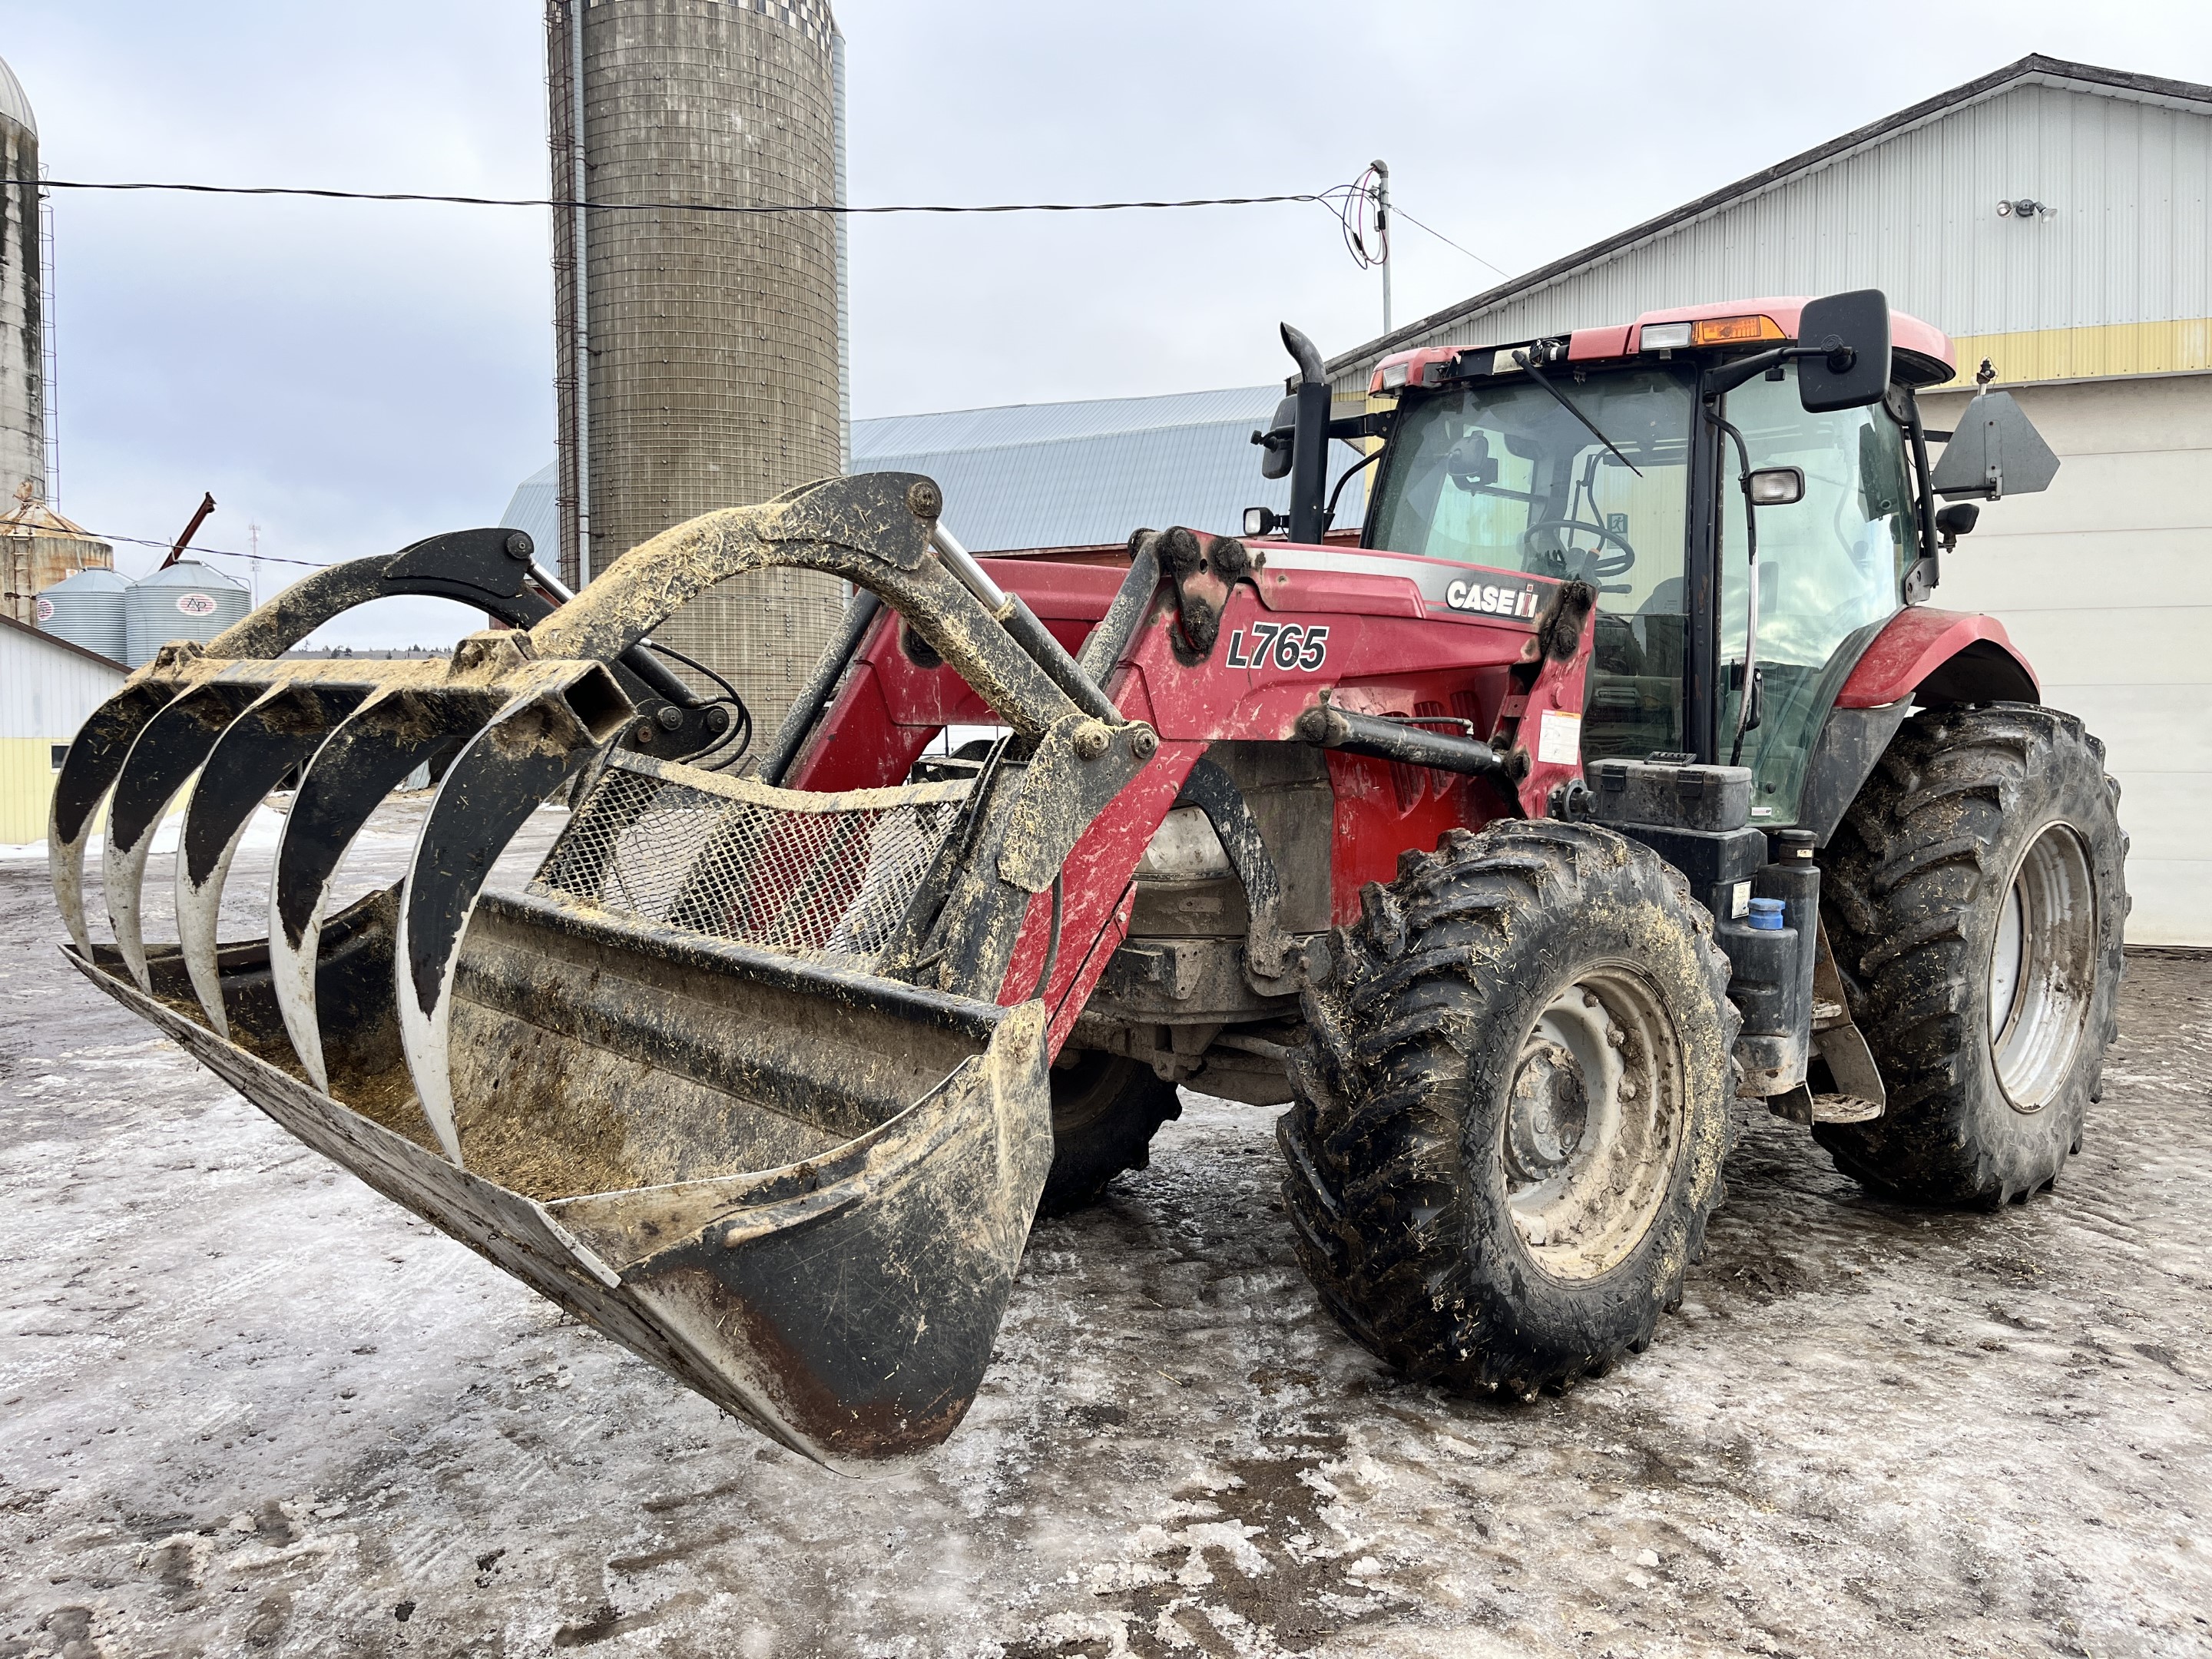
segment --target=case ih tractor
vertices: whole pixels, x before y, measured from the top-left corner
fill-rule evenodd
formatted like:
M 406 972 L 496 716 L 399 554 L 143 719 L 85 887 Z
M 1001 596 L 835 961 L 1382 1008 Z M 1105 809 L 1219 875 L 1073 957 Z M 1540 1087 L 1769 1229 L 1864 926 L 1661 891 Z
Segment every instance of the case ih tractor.
M 1286 1109 L 1278 1131 L 1295 1247 L 1324 1304 L 1354 1339 L 1407 1372 L 1467 1391 L 1559 1387 L 1644 1347 L 1698 1255 L 1739 1110 L 1763 1106 L 1802 1125 L 1869 1188 L 1916 1202 L 1995 1206 L 2054 1180 L 2097 1093 L 2122 963 L 2124 842 L 2097 740 L 2050 708 L 1997 623 L 1924 604 L 1976 499 L 2044 485 L 2056 465 L 2008 397 L 1977 398 L 1955 436 L 1923 429 L 1914 392 L 1953 374 L 1945 338 L 1869 293 L 1705 307 L 1515 345 L 1401 353 L 1375 372 L 1371 414 L 1334 420 L 1317 354 L 1285 328 L 1301 371 L 1262 461 L 1292 484 L 1287 535 L 1256 508 L 1243 538 L 1140 531 L 1118 564 L 971 558 L 945 526 L 936 484 L 897 473 L 828 481 L 672 528 L 568 596 L 507 531 L 464 532 L 311 576 L 205 647 L 170 645 L 84 727 L 58 778 L 50 847 L 74 962 L 308 1144 L 781 1443 L 839 1468 L 918 1451 L 951 1432 L 979 1386 L 1035 1213 L 1088 1200 L 1176 1113 L 1176 1085 Z M 783 728 L 741 763 L 742 708 L 671 669 L 651 630 L 711 583 L 776 564 L 835 572 L 860 592 Z M 337 611 L 391 592 L 465 599 L 505 625 L 465 640 L 449 661 L 279 660 Z M 390 788 L 425 762 L 440 780 L 404 881 L 342 909 L 323 901 L 346 845 Z M 256 805 L 295 773 L 262 940 L 220 943 L 216 916 L 232 854 Z M 189 782 L 176 868 L 178 939 L 149 945 L 138 902 L 152 829 Z M 486 890 L 489 866 L 528 815 L 564 791 L 574 811 L 526 890 Z M 1361 545 L 1327 545 L 1329 451 L 1375 472 Z M 84 854 L 104 799 L 106 943 L 90 939 Z

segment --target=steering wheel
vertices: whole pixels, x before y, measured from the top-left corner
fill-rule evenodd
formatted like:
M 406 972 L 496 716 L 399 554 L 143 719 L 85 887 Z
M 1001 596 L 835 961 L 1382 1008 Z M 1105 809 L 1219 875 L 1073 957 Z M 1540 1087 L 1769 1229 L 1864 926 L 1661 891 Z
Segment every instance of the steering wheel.
M 1601 578 L 1617 577 L 1632 568 L 1637 561 L 1636 550 L 1624 535 L 1596 523 L 1566 518 L 1550 518 L 1530 522 L 1520 538 L 1524 558 L 1547 552 L 1564 567 L 1565 551 L 1585 551 L 1578 549 L 1541 549 L 1536 547 L 1534 540 L 1541 531 L 1559 529 L 1586 532 L 1615 544 L 1620 550 L 1619 554 L 1597 559 L 1593 574 Z

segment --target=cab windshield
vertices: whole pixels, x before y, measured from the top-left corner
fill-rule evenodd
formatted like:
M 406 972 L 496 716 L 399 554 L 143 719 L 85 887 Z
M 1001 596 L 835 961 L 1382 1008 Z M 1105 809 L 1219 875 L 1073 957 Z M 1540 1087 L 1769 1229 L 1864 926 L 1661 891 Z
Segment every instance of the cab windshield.
M 1584 758 L 1644 755 L 1685 747 L 1683 678 L 1688 629 L 1683 577 L 1692 383 L 1685 373 L 1658 368 L 1605 374 L 1577 383 L 1570 370 L 1555 373 L 1551 382 L 1633 465 L 1623 464 L 1581 421 L 1526 375 L 1510 375 L 1409 404 L 1401 413 L 1370 525 L 1369 545 L 1509 570 L 1591 580 L 1601 595 L 1583 732 Z
M 1401 413 L 1370 520 L 1370 546 L 1511 571 L 1591 580 L 1608 596 L 1636 603 L 1672 578 L 1678 596 L 1684 543 L 1685 483 L 1692 392 L 1686 377 L 1662 368 L 1612 374 L 1579 383 L 1565 369 L 1553 373 L 1551 382 L 1589 420 L 1589 427 L 1526 375 L 1509 374 L 1413 403 Z M 1626 465 L 1591 433 L 1593 425 L 1626 458 Z

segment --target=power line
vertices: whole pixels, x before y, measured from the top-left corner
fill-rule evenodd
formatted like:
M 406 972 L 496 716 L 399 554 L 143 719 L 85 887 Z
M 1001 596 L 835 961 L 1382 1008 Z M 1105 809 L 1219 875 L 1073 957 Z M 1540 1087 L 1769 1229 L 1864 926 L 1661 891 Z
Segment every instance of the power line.
M 1497 265 L 1420 221 L 1394 203 L 1393 209 L 1396 215 L 1466 256 L 1504 277 L 1510 278 L 1513 274 Z
M 317 569 L 328 568 L 326 563 L 266 555 L 217 549 L 192 544 L 184 549 L 186 556 L 203 553 L 263 563 L 287 564 Z M 173 539 L 156 540 L 88 530 L 85 534 L 93 539 L 169 550 L 173 545 Z
M 160 191 L 255 197 L 296 197 L 349 201 L 426 203 L 504 207 L 548 207 L 601 211 L 689 211 L 753 216 L 814 214 L 847 216 L 901 214 L 966 215 L 1037 212 L 1067 213 L 1182 209 L 1326 202 L 1345 187 L 1327 191 L 1176 200 L 1139 200 L 1089 203 L 1028 203 L 980 204 L 902 204 L 858 206 L 823 204 L 745 204 L 670 201 L 612 202 L 546 198 L 518 198 L 408 192 L 371 192 L 310 187 L 225 185 L 178 182 L 48 180 L 40 181 L 45 189 L 117 191 Z

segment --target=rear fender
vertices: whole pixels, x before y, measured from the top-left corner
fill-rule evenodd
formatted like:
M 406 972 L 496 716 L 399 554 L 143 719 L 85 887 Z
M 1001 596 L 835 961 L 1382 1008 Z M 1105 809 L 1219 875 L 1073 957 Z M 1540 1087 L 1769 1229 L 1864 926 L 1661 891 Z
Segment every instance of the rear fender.
M 1917 695 L 1921 705 L 1999 700 L 2039 702 L 2036 677 L 1997 619 L 1984 615 L 1911 607 L 1896 613 L 1867 643 L 1838 693 L 1838 708 L 1875 708 Z
M 2001 622 L 1984 615 L 1911 607 L 1900 611 L 1866 639 L 1856 661 L 1844 678 L 1808 764 L 1800 797 L 1797 823 L 1826 845 L 1896 731 L 1913 708 L 1994 701 L 2040 702 L 2039 689 L 2032 668 L 2013 646 Z

